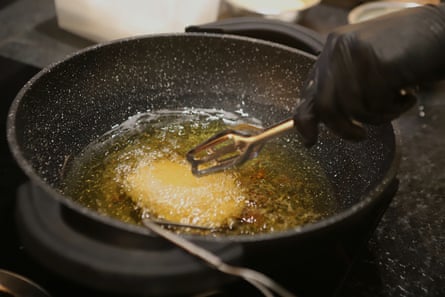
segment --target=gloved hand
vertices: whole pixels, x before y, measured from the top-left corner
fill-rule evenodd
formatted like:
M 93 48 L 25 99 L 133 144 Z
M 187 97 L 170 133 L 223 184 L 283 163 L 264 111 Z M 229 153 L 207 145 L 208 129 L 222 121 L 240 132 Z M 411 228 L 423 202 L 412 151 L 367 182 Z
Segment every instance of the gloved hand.
M 362 23 L 342 27 L 329 34 L 323 50 L 310 73 L 301 95 L 302 99 L 296 110 L 294 118 L 297 130 L 303 138 L 306 145 L 311 146 L 317 142 L 318 125 L 321 121 L 331 130 L 342 138 L 353 140 L 362 140 L 366 135 L 361 123 L 378 124 L 389 122 L 411 107 L 416 100 L 409 89 L 421 84 L 445 77 L 445 4 L 437 6 L 426 6 L 408 9 Z

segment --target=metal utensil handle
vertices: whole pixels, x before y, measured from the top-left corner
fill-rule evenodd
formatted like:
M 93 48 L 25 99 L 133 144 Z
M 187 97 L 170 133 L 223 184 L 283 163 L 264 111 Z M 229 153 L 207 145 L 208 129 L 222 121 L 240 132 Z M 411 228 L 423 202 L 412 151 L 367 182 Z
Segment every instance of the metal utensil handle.
M 290 131 L 290 130 L 294 129 L 294 121 L 291 117 L 279 123 L 267 128 L 260 133 L 260 134 L 248 137 L 255 143 L 260 142 L 264 142 L 272 138 L 278 137 L 279 136 Z
M 176 234 L 165 229 L 153 222 L 148 218 L 144 218 L 142 221 L 145 226 L 151 231 L 176 245 L 191 254 L 202 260 L 216 269 L 224 273 L 242 278 L 254 286 L 266 297 L 274 297 L 272 291 L 282 297 L 295 297 L 297 296 L 286 289 L 267 276 L 257 271 L 242 267 L 233 266 L 226 263 L 214 254 Z

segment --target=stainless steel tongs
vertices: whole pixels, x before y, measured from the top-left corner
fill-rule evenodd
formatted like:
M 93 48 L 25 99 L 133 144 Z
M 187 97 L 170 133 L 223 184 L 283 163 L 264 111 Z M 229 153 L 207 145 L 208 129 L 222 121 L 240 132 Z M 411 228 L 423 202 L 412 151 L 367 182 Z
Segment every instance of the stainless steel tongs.
M 188 152 L 186 157 L 192 166 L 192 174 L 199 176 L 214 173 L 235 166 L 240 165 L 248 160 L 257 157 L 265 142 L 271 139 L 280 136 L 294 128 L 294 122 L 292 117 L 265 129 L 236 129 L 226 130 L 213 136 L 204 142 L 195 147 Z
M 148 218 L 143 218 L 142 222 L 149 230 L 174 244 L 185 251 L 208 264 L 210 266 L 225 274 L 239 277 L 243 279 L 259 290 L 264 297 L 272 297 L 276 296 L 274 293 L 281 297 L 297 297 L 293 293 L 288 290 L 266 275 L 258 271 L 243 267 L 230 265 L 224 262 L 220 257 L 179 235 L 165 229 L 159 226 Z

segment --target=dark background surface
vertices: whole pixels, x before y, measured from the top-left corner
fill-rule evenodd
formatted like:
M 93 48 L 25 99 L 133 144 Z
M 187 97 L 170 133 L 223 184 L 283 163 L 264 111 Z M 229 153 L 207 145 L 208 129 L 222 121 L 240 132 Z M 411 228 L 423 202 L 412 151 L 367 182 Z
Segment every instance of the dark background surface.
M 345 284 L 341 296 L 445 296 L 445 165 L 445 84 L 436 84 L 423 89 L 420 98 L 420 105 L 393 122 L 401 137 L 402 160 L 398 176 L 400 180 L 399 190 L 369 243 Z M 53 1 L 47 0 L 0 0 L 0 56 L 6 57 L 41 68 L 93 43 L 60 29 L 57 25 Z M 324 35 L 337 26 L 346 24 L 348 7 L 344 5 L 335 5 L 331 1 L 312 8 L 301 14 L 297 22 Z M 2 122 L 8 106 L 3 100 L 1 106 Z M 5 82 L 5 69 L 0 69 L 0 78 Z M 2 142 L 6 142 L 4 124 L 2 123 Z M 11 174 L 1 169 L 1 176 Z M 8 95 L 0 93 L 0 98 Z M 1 192 L 2 196 L 8 193 Z

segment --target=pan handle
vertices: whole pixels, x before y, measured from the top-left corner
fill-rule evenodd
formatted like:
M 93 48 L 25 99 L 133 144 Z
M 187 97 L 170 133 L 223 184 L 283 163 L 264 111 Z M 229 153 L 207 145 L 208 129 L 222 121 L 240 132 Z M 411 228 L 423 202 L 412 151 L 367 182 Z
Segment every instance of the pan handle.
M 312 30 L 297 24 L 289 23 L 277 20 L 266 19 L 259 17 L 240 17 L 236 18 L 229 18 L 214 22 L 186 27 L 185 32 L 202 32 L 238 35 L 260 39 L 278 43 L 295 48 L 299 49 L 314 55 L 319 55 L 324 45 L 324 38 L 318 33 Z

